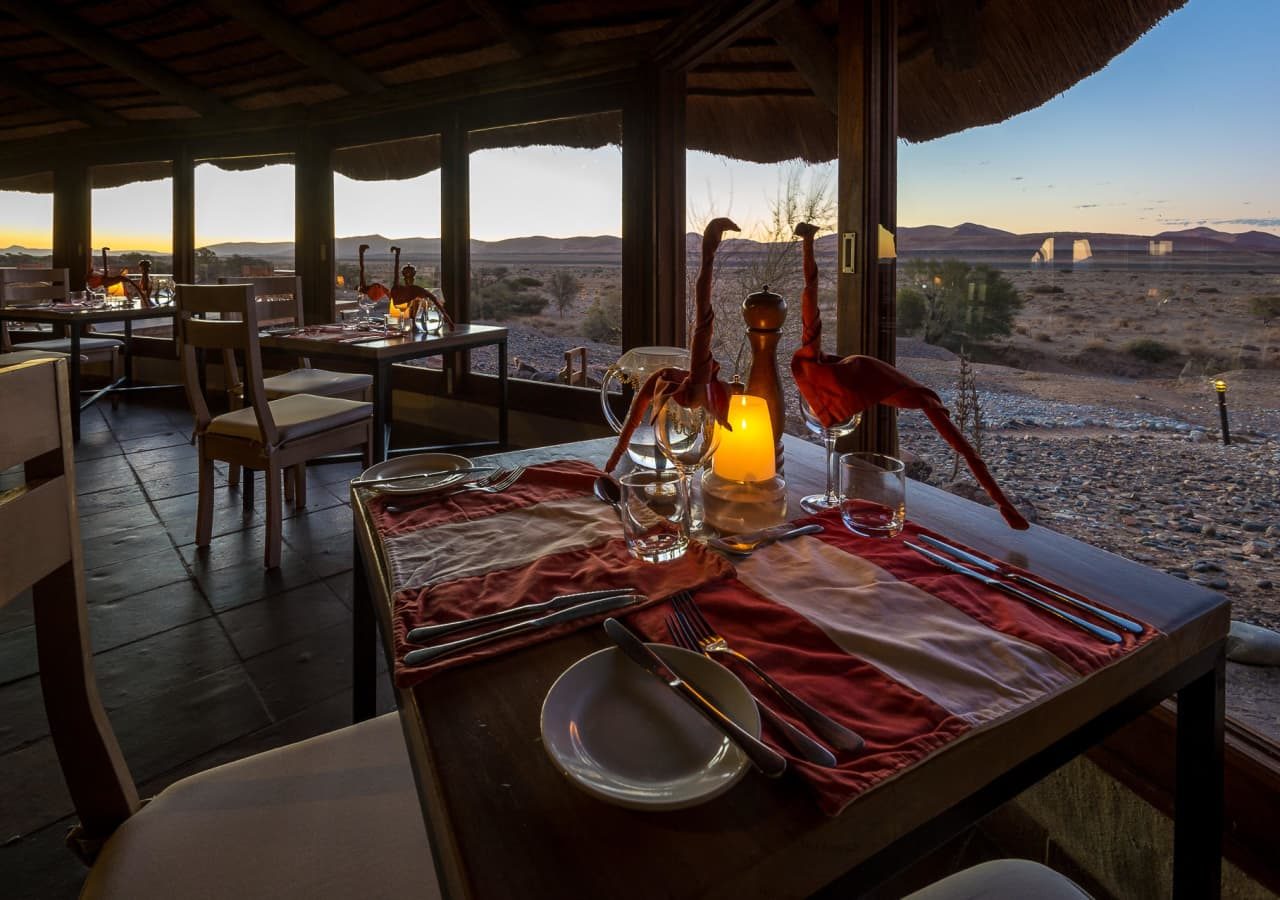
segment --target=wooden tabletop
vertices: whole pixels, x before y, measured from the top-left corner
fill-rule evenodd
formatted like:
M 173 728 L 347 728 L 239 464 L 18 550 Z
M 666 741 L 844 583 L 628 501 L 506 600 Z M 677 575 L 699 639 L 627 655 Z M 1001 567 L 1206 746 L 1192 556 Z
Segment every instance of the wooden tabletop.
M 364 361 L 392 361 L 413 359 L 445 352 L 499 343 L 507 340 L 508 330 L 504 327 L 468 324 L 458 324 L 435 335 L 419 333 L 407 334 L 375 340 L 345 343 L 337 341 L 311 339 L 286 335 L 262 336 L 260 347 L 281 350 L 305 356 L 340 358 Z
M 1126 699 L 1192 660 L 1220 647 L 1229 624 L 1228 605 L 1222 596 L 1044 529 L 1010 531 L 994 510 L 913 481 L 907 490 L 909 518 L 1111 605 L 1160 629 L 1165 634 L 1048 700 L 956 741 L 915 767 L 861 795 L 840 817 L 824 817 L 804 787 L 794 780 L 770 781 L 752 772 L 732 790 L 705 805 L 682 812 L 646 813 L 610 806 L 579 791 L 554 768 L 539 743 L 541 703 L 553 681 L 576 660 L 608 644 L 600 629 L 592 629 L 439 675 L 398 697 L 430 835 L 447 896 L 466 897 L 800 897 L 809 895 L 942 815 L 954 812 L 1016 768 L 1048 752 Z M 821 449 L 788 437 L 785 472 L 793 508 L 824 481 Z M 373 582 L 374 606 L 385 636 L 390 633 L 390 598 L 366 512 L 356 503 L 356 533 Z M 602 462 L 614 442 L 602 440 L 489 457 L 526 464 L 563 457 Z
M 6 305 L 0 308 L 0 319 L 11 321 L 52 323 L 56 324 L 110 322 L 156 318 L 173 318 L 176 312 L 175 306 L 144 307 L 135 303 L 128 306 L 106 306 L 97 308 L 57 309 L 46 306 L 16 306 Z

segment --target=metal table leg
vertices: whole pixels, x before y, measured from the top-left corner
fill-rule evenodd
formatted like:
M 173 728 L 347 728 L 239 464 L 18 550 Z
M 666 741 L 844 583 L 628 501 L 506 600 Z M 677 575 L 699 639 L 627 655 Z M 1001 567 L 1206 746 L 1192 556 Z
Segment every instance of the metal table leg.
M 1224 784 L 1225 651 L 1220 651 L 1213 668 L 1180 690 L 1177 695 L 1178 714 L 1177 723 L 1174 872 L 1173 896 L 1178 900 L 1214 900 L 1220 896 Z
M 377 627 L 361 549 L 358 538 L 353 538 L 352 602 L 353 628 L 352 664 L 353 668 L 353 721 L 357 722 L 372 718 L 376 711 L 376 653 Z
M 389 439 L 387 427 L 391 417 L 392 392 L 391 377 L 391 364 L 379 361 L 376 366 L 374 378 L 373 441 L 373 458 L 375 462 L 385 461 L 388 457 Z

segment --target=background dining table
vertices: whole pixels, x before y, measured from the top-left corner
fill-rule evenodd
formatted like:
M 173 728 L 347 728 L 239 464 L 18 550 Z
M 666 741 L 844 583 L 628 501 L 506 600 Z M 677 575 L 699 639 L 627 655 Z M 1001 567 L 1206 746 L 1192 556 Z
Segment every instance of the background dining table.
M 1219 894 L 1223 780 L 1224 652 L 1230 607 L 1222 596 L 1037 526 L 1015 533 L 991 509 L 917 482 L 908 484 L 908 519 L 1093 599 L 1156 628 L 1160 633 L 1106 667 L 953 742 L 861 794 L 838 815 L 827 816 L 795 782 L 770 780 L 752 773 L 726 794 L 697 807 L 677 812 L 640 812 L 608 805 L 577 790 L 549 760 L 539 741 L 541 702 L 555 679 L 577 660 L 609 644 L 597 626 L 437 674 L 417 686 L 396 688 L 400 715 L 441 884 L 449 897 L 853 897 L 894 874 L 1157 703 L 1176 694 L 1178 706 L 1174 896 L 1202 900 Z M 391 576 L 363 489 L 357 488 L 352 504 L 355 521 L 354 623 L 355 717 L 372 715 L 378 625 L 389 660 L 393 656 Z M 787 436 L 785 473 L 791 502 L 822 485 L 824 457 L 820 448 Z M 600 465 L 613 445 L 611 438 L 497 455 L 484 460 L 503 465 L 530 465 L 555 459 L 581 459 Z

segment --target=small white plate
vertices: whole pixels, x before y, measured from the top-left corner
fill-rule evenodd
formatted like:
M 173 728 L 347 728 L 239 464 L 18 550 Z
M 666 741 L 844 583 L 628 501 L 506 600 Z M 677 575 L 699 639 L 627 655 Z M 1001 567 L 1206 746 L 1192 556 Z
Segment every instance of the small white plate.
M 544 700 L 541 718 L 542 742 L 553 763 L 584 791 L 608 802 L 627 807 L 652 810 L 674 810 L 696 805 L 724 793 L 743 776 L 750 763 L 738 748 L 668 687 L 612 646 L 579 660 L 557 679 Z M 756 737 L 760 734 L 760 718 L 751 694 L 730 671 L 698 654 L 669 645 L 648 645 L 719 708 Z
M 422 453 L 393 458 L 374 465 L 361 474 L 360 479 L 386 479 L 421 473 L 445 472 L 458 469 L 466 469 L 472 465 L 472 461 L 459 455 L 443 453 Z M 388 493 L 421 493 L 425 487 L 443 487 L 456 482 L 461 476 L 442 475 L 438 481 L 416 479 L 399 483 L 392 483 L 382 486 L 375 486 L 376 490 Z

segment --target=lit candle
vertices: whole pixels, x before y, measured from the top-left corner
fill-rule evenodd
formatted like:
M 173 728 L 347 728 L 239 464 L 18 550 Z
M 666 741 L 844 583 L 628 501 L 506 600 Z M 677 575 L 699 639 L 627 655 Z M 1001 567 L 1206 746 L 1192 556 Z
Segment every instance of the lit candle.
M 733 431 L 723 430 L 718 448 L 713 458 L 713 472 L 722 479 L 741 482 L 757 482 L 772 479 L 775 475 L 774 441 L 768 405 L 763 398 L 749 395 L 735 395 L 730 398 L 728 418 Z

